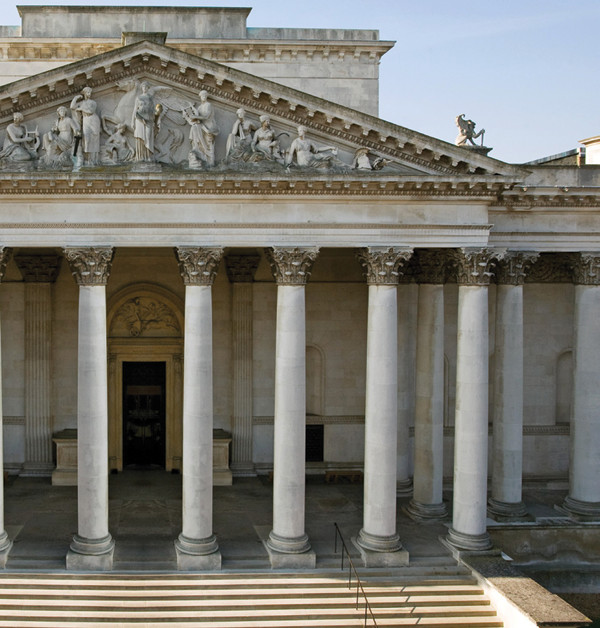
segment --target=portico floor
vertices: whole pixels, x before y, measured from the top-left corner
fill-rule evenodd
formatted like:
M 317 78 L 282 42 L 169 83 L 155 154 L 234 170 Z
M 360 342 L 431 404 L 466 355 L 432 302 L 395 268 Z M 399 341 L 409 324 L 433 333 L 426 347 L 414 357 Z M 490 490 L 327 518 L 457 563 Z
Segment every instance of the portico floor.
M 109 488 L 110 514 L 109 528 L 116 542 L 114 570 L 176 570 L 176 558 L 173 542 L 181 532 L 181 476 L 155 470 L 127 470 L 117 475 L 111 475 Z M 77 487 L 52 486 L 49 478 L 10 477 L 5 488 L 5 528 L 14 543 L 6 569 L 64 569 L 67 550 L 77 527 Z M 218 538 L 223 560 L 223 569 L 270 569 L 270 564 L 262 540 L 269 536 L 272 520 L 272 485 L 267 478 L 235 478 L 233 486 L 214 488 L 214 530 Z M 317 567 L 332 567 L 340 563 L 334 552 L 334 521 L 338 523 L 358 564 L 358 553 L 349 541 L 362 527 L 362 485 L 346 483 L 326 484 L 321 477 L 308 477 L 306 489 L 306 531 L 317 556 Z M 397 518 L 400 537 L 413 562 L 440 564 L 451 562 L 450 555 L 438 538 L 446 535 L 448 523 L 416 523 L 402 511 L 403 500 L 399 500 Z M 553 516 L 552 504 L 561 502 L 565 491 L 532 491 L 524 497 L 533 515 Z

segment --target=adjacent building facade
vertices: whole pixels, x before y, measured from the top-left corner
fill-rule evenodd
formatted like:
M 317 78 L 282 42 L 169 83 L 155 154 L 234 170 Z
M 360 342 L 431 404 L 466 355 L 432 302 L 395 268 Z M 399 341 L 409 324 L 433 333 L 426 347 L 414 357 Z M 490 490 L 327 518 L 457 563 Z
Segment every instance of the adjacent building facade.
M 491 158 L 475 147 L 456 146 L 377 118 L 378 60 L 394 44 L 380 41 L 377 32 L 246 28 L 248 9 L 160 8 L 21 7 L 22 26 L 0 28 L 0 128 L 0 221 L 4 466 L 12 473 L 50 476 L 54 469 L 53 436 L 77 428 L 79 528 L 66 561 L 69 568 L 111 569 L 113 542 L 108 526 L 108 473 L 138 465 L 181 471 L 184 495 L 183 529 L 176 543 L 180 569 L 219 568 L 221 555 L 212 529 L 213 429 L 230 434 L 232 477 L 273 472 L 274 516 L 268 546 L 273 566 L 312 566 L 316 560 L 305 531 L 304 474 L 338 470 L 363 470 L 365 486 L 364 521 L 357 538 L 365 564 L 405 564 L 409 559 L 396 532 L 396 496 L 412 495 L 409 510 L 414 518 L 433 519 L 448 515 L 442 495 L 443 480 L 454 482 L 451 544 L 464 549 L 488 549 L 486 517 L 526 517 L 522 481 L 569 481 L 569 497 L 561 507 L 574 519 L 597 520 L 600 516 L 600 406 L 597 363 L 600 352 L 600 170 L 594 165 L 512 165 Z

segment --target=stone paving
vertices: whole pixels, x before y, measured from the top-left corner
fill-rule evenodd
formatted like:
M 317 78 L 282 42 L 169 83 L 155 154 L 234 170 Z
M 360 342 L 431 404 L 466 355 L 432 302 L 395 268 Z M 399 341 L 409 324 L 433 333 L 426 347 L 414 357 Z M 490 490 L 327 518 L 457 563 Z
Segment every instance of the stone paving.
M 115 570 L 176 570 L 176 560 L 173 542 L 181 531 L 181 476 L 156 470 L 127 470 L 122 473 L 110 476 L 110 513 L 109 528 L 116 541 Z M 73 535 L 77 529 L 77 487 L 52 486 L 49 478 L 10 477 L 5 487 L 5 527 L 14 544 L 7 565 L 7 569 L 64 569 L 64 559 Z M 254 478 L 235 478 L 234 486 L 214 487 L 214 530 L 218 537 L 224 568 L 268 569 L 270 565 L 263 543 L 271 529 L 272 517 L 272 485 L 265 476 Z M 337 561 L 334 551 L 334 520 L 340 526 L 352 555 L 358 559 L 358 553 L 350 541 L 360 530 L 362 523 L 362 485 L 347 483 L 326 484 L 321 477 L 308 477 L 306 489 L 306 530 L 317 556 L 317 567 L 332 567 Z M 401 507 L 407 502 L 398 500 L 398 530 L 404 546 L 409 552 L 411 562 L 447 562 L 451 556 L 439 540 L 439 536 L 445 536 L 449 522 L 418 523 L 407 517 Z M 560 503 L 560 497 L 555 490 L 532 494 L 533 507 L 537 514 L 553 514 L 552 503 Z

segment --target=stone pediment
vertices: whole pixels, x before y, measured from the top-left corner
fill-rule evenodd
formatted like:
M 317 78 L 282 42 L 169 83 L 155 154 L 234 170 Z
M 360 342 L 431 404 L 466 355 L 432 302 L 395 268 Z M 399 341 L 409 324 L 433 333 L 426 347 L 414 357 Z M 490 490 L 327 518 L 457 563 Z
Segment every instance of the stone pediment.
M 150 179 L 178 176 L 184 180 L 222 179 L 253 180 L 276 179 L 321 181 L 323 186 L 331 185 L 332 176 L 344 187 L 352 181 L 367 189 L 376 184 L 380 190 L 391 184 L 437 186 L 443 181 L 453 190 L 468 180 L 471 189 L 478 179 L 485 187 L 511 184 L 524 178 L 524 170 L 288 87 L 158 44 L 145 40 L 0 87 L 0 126 L 3 145 L 0 155 L 0 179 L 10 176 L 12 182 L 52 173 L 55 178 L 106 179 L 122 177 L 124 173 L 142 173 Z

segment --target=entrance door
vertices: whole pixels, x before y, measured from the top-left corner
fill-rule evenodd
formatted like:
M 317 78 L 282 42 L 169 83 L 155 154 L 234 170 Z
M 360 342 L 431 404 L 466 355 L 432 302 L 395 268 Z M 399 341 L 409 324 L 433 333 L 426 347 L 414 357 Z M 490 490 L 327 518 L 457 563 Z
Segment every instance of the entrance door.
M 166 367 L 165 362 L 123 362 L 123 466 L 165 467 L 165 397 Z

